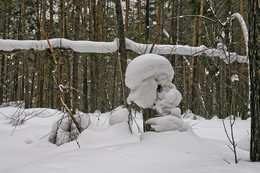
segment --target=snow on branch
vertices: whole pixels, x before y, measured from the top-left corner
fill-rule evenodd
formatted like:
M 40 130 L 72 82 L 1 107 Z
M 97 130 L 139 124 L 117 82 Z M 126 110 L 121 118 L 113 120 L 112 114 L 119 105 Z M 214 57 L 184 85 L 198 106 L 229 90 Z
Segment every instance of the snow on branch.
M 53 48 L 60 48 L 71 49 L 76 52 L 87 53 L 87 52 L 100 53 L 111 53 L 117 51 L 118 48 L 116 40 L 112 42 L 104 42 L 84 41 L 74 41 L 66 39 L 60 38 L 56 38 L 54 39 L 50 39 L 50 43 Z M 47 40 L 11 40 L 7 39 L 7 40 L 0 39 L 0 51 L 6 51 L 8 52 L 16 50 L 31 50 L 29 49 L 38 50 L 42 50 L 49 49 L 49 44 L 48 46 Z
M 126 49 L 127 49 L 139 54 L 145 54 L 149 53 L 158 54 L 164 55 L 169 54 L 188 55 L 195 56 L 205 55 L 211 57 L 218 57 L 222 59 L 227 63 L 230 63 L 234 61 L 237 61 L 241 63 L 248 63 L 248 59 L 247 56 L 243 56 L 239 55 L 234 52 L 227 52 L 226 47 L 220 43 L 218 44 L 217 48 L 207 48 L 206 46 L 202 45 L 198 47 L 194 47 L 186 45 L 161 45 L 143 44 L 137 43 L 129 39 L 126 39 Z M 55 39 L 50 39 L 50 43 L 53 48 L 60 48 L 71 49 L 74 51 L 84 53 L 112 53 L 117 51 L 119 46 L 117 38 L 112 42 L 106 42 L 84 41 L 74 41 L 66 39 L 60 38 Z M 31 50 L 29 49 L 37 50 L 41 50 L 50 49 L 46 40 L 11 40 L 7 39 L 7 40 L 0 39 L 0 51 L 10 52 L 17 50 Z
M 198 47 L 194 47 L 186 45 L 164 45 L 140 44 L 128 39 L 126 39 L 126 48 L 135 52 L 139 54 L 145 54 L 149 53 L 165 55 L 168 54 L 175 54 L 182 55 L 199 56 L 205 54 L 206 56 L 213 57 L 218 57 L 222 59 L 227 63 L 237 61 L 241 63 L 246 63 L 249 61 L 248 60 L 247 56 L 243 56 L 239 55 L 234 52 L 227 52 L 226 46 L 220 43 L 217 46 L 217 48 L 207 48 L 206 46 L 202 45 Z
M 227 25 L 231 20 L 235 18 L 239 21 L 243 34 L 245 42 L 246 51 L 246 55 L 248 55 L 248 38 L 249 36 L 246 24 L 242 16 L 238 13 L 235 13 L 231 15 L 232 16 L 228 18 L 226 22 L 223 23 L 223 26 Z

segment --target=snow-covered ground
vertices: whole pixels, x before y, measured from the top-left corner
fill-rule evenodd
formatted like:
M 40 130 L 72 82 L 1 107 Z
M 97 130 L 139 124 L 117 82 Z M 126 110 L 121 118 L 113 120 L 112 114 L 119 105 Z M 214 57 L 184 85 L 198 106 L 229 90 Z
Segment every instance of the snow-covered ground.
M 66 173 L 77 172 L 100 173 L 169 173 L 177 172 L 186 173 L 258 173 L 260 169 L 260 163 L 253 163 L 249 161 L 249 152 L 247 151 L 249 144 L 250 120 L 237 120 L 235 124 L 235 139 L 239 142 L 238 157 L 240 160 L 238 164 L 234 164 L 233 154 L 227 146 L 229 144 L 226 137 L 221 120 L 217 119 L 207 120 L 200 118 L 193 120 L 189 117 L 183 119 L 192 126 L 193 132 L 185 132 L 173 131 L 157 133 L 153 132 L 147 132 L 140 135 L 135 127 L 135 134 L 131 135 L 125 122 L 115 124 L 109 126 L 109 119 L 110 113 L 102 114 L 95 113 L 89 114 L 91 121 L 91 125 L 79 136 L 78 140 L 67 143 L 59 147 L 47 141 L 53 123 L 62 116 L 62 113 L 55 110 L 47 109 L 35 109 L 19 110 L 13 107 L 6 108 L 0 108 L 0 173 Z M 18 113 L 22 116 L 27 115 L 23 124 L 16 127 L 12 126 L 8 117 Z M 142 124 L 139 114 L 136 119 L 137 123 Z M 225 160 L 231 163 L 229 165 Z

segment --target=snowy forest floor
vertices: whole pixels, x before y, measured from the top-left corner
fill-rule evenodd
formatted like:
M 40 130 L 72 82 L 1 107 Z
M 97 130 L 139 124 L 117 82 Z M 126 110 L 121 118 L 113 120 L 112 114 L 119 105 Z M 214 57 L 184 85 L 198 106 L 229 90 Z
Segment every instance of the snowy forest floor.
M 13 107 L 0 108 L 0 172 L 5 173 L 66 173 L 77 172 L 100 173 L 171 173 L 175 172 L 184 173 L 246 173 L 257 173 L 260 169 L 260 162 L 252 163 L 249 159 L 249 143 L 250 119 L 246 120 L 236 120 L 234 130 L 236 143 L 238 141 L 238 157 L 240 160 L 238 164 L 234 164 L 234 155 L 227 145 L 229 145 L 221 120 L 216 118 L 209 120 L 198 118 L 195 121 L 191 116 L 184 119 L 193 127 L 193 132 L 182 132 L 174 131 L 157 133 L 149 132 L 138 134 L 137 128 L 134 128 L 135 134 L 131 135 L 127 123 L 120 123 L 112 126 L 108 126 L 108 120 L 110 113 L 101 114 L 95 113 L 89 115 L 91 119 L 91 125 L 81 134 L 77 140 L 80 146 L 74 141 L 65 144 L 58 147 L 48 141 L 48 134 L 50 133 L 52 125 L 62 114 L 56 110 L 48 109 L 35 109 L 19 110 Z M 28 120 L 23 124 L 15 127 L 8 123 L 12 115 L 17 114 L 17 110 L 22 115 L 27 115 Z M 139 114 L 136 118 L 137 123 L 141 125 L 142 121 Z M 225 120 L 228 128 L 229 120 Z

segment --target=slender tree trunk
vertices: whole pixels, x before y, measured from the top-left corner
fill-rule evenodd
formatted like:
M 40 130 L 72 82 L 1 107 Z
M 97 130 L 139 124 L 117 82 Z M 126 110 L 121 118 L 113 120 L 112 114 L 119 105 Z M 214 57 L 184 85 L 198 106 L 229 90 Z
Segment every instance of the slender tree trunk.
M 64 63 L 67 62 L 63 59 L 65 59 L 64 50 L 60 50 L 59 65 L 59 83 L 60 85 L 64 85 L 69 86 L 69 84 L 67 84 L 71 81 L 66 81 L 66 77 L 67 77 L 65 73 L 66 73 L 66 65 L 68 65 Z M 65 4 L 65 0 L 60 0 L 60 38 L 64 38 L 65 36 Z M 65 104 L 70 108 L 71 108 L 70 101 L 70 99 L 64 99 Z M 68 91 L 65 92 L 59 94 L 63 94 L 62 95 L 63 98 L 67 93 L 68 95 Z M 57 95 L 57 103 L 59 103 L 60 97 L 61 96 Z M 62 44 L 62 41 L 60 41 L 60 44 Z
M 69 1 L 71 0 L 67 0 L 66 5 L 66 17 L 65 32 L 65 37 L 68 38 L 69 38 L 69 21 L 70 9 L 70 5 Z
M 13 89 L 12 93 L 13 95 L 13 101 L 17 102 L 18 100 L 18 81 L 19 65 L 19 57 L 16 56 L 14 59 L 15 62 L 13 63 L 15 64 L 14 77 L 13 77 L 14 79 L 13 84 L 14 82 Z
M 83 58 L 83 97 L 84 95 L 83 100 L 83 112 L 88 112 L 88 66 L 87 55 L 88 54 L 84 53 Z M 84 0 L 84 40 L 87 40 L 87 6 L 88 0 Z
M 114 65 L 113 78 L 112 93 L 112 108 L 115 108 L 116 104 L 114 103 L 116 103 L 117 89 L 118 89 L 117 82 L 118 81 L 117 74 L 118 65 L 117 62 L 118 58 L 118 54 L 116 53 L 115 53 L 114 58 Z
M 96 63 L 96 73 L 98 77 L 97 82 L 98 86 L 97 95 L 97 108 L 102 112 L 104 112 L 105 104 L 105 77 L 104 79 L 105 71 L 105 65 L 104 56 L 102 55 L 97 55 L 99 56 L 95 59 Z M 97 29 L 96 40 L 99 41 L 103 41 L 103 27 L 104 13 L 103 0 L 98 0 L 97 7 Z
M 142 31 L 142 24 L 141 15 L 142 17 L 141 12 L 141 0 L 137 0 L 137 6 L 138 20 L 138 32 L 139 38 L 138 36 L 140 44 L 142 41 L 142 33 L 141 35 Z
M 177 5 L 178 1 L 173 1 L 171 12 L 171 42 L 172 44 L 176 44 L 177 40 L 177 19 L 174 17 L 177 17 Z
M 260 95 L 259 97 L 260 89 L 260 47 L 259 43 L 260 37 L 260 1 L 258 0 L 251 0 L 253 1 L 249 1 L 249 35 L 249 41 L 250 39 L 249 48 L 250 73 L 251 83 L 251 96 L 250 100 L 251 124 L 251 138 L 250 157 L 251 161 L 260 161 Z
M 120 0 L 116 0 L 116 10 L 117 18 L 118 30 L 119 46 L 119 50 L 120 56 L 119 54 L 119 59 L 118 63 L 120 64 L 121 70 L 120 69 L 122 85 L 123 101 L 124 105 L 126 105 L 125 94 L 126 96 L 125 89 L 124 79 L 127 63 L 127 57 L 125 41 L 125 35 L 124 30 L 123 17 L 122 12 L 121 1 Z
M 25 85 L 29 87 L 29 84 L 24 84 L 27 83 L 28 83 L 28 72 L 26 66 L 26 54 L 24 53 L 23 57 L 20 59 L 22 59 L 23 67 L 22 72 L 23 70 L 22 78 L 21 91 L 20 100 L 23 100 L 25 104 L 25 107 L 28 108 L 28 97 L 29 91 L 28 93 L 29 88 L 25 87 Z M 25 39 L 26 18 L 26 5 L 25 7 L 26 0 L 22 0 L 21 5 L 21 35 L 20 39 L 23 40 Z M 26 99 L 25 97 L 26 95 Z
M 150 34 L 150 28 L 148 27 L 150 27 L 149 23 L 150 17 L 150 1 L 148 0 L 146 0 L 146 18 L 145 19 L 146 27 L 145 31 L 146 29 L 146 42 L 148 42 Z
M 79 54 L 78 52 L 74 52 L 73 63 L 73 80 L 72 84 L 73 90 L 73 94 L 72 111 L 75 115 L 75 112 L 78 107 L 78 68 L 79 58 Z M 79 39 L 79 30 L 78 30 L 80 27 L 80 0 L 76 0 L 76 7 L 75 24 L 75 34 L 74 39 L 77 40 Z
M 90 78 L 91 82 L 90 89 L 90 103 L 89 108 L 90 106 L 90 111 L 93 112 L 95 111 L 97 107 L 97 83 L 96 66 L 96 62 L 95 64 L 96 59 L 97 59 L 95 55 L 91 54 L 90 57 L 91 61 L 90 62 Z M 90 9 L 89 26 L 89 34 L 90 40 L 96 40 L 96 30 L 97 32 L 96 25 L 96 0 L 91 0 L 90 3 Z
M 222 84 L 226 86 L 223 86 L 223 88 L 226 88 L 226 92 L 225 90 L 226 96 L 226 102 L 224 106 L 227 109 L 224 109 L 224 113 L 225 117 L 232 115 L 231 109 L 230 109 L 232 105 L 232 97 L 231 80 L 231 68 L 230 57 L 226 57 L 228 58 L 228 64 L 227 64 L 225 69 L 222 69 L 226 71 L 226 81 Z M 225 37 L 224 42 L 227 47 L 228 51 L 233 46 L 232 43 L 232 28 L 231 24 L 227 26 L 226 25 L 225 32 Z M 231 13 L 232 15 L 232 8 L 233 0 L 227 0 L 226 3 L 226 13 L 225 11 L 226 16 L 230 16 Z
M 125 33 L 128 33 L 128 28 L 129 14 L 130 4 L 130 0 L 126 0 L 126 8 L 125 21 Z
M 49 106 L 50 108 L 54 108 L 54 86 L 52 74 L 53 69 L 51 68 L 53 68 L 52 63 L 53 65 L 52 59 L 48 59 L 49 73 L 48 71 L 49 75 L 49 86 L 48 88 L 50 89 L 49 98 Z M 50 6 L 50 38 L 54 38 L 54 23 L 53 18 L 54 20 L 53 15 L 54 15 L 53 12 L 53 0 L 49 0 Z
M 1 66 L 1 70 L 0 87 L 0 106 L 3 102 L 4 98 L 4 92 L 5 78 L 6 74 L 5 73 L 5 60 L 6 58 L 4 54 L 2 55 Z M 3 39 L 6 39 L 7 37 L 7 26 L 6 28 L 7 22 L 6 23 L 7 15 L 7 0 L 4 0 L 3 21 L 2 26 L 3 24 Z
M 71 103 L 72 97 L 73 93 L 72 95 L 71 82 L 71 61 L 72 55 L 71 51 L 66 51 L 66 62 L 64 64 L 66 68 L 66 76 L 65 81 L 66 79 L 66 85 L 68 85 L 69 91 L 65 92 L 64 97 L 65 104 L 70 108 L 72 107 Z M 64 29 L 64 34 L 66 38 L 70 38 L 69 26 L 70 10 L 70 5 L 69 0 L 67 0 L 66 5 L 66 19 L 64 19 L 65 24 Z M 64 11 L 65 14 L 65 9 Z M 65 8 L 65 6 L 63 7 Z
M 162 5 L 160 0 L 158 3 L 157 10 L 157 18 L 156 33 L 157 31 L 156 42 L 158 44 L 160 44 L 160 42 L 161 36 L 160 38 L 161 34 L 161 16 L 162 12 L 161 14 L 162 9 Z
M 241 40 L 240 38 L 241 42 L 241 55 L 245 55 L 245 49 L 244 36 L 243 32 L 241 32 Z M 240 0 L 240 15 L 243 16 L 244 15 L 243 12 L 243 0 Z M 242 31 L 242 27 L 241 30 Z
M 45 107 L 45 100 L 44 93 L 45 79 L 44 81 L 45 75 L 45 61 L 46 63 L 44 56 L 45 58 L 45 51 L 41 53 L 39 61 L 39 77 L 38 84 L 39 90 L 38 103 L 38 107 Z M 45 27 L 46 21 L 46 0 L 42 0 L 42 26 Z M 44 40 L 45 38 L 42 30 L 41 35 L 41 39 Z
M 7 0 L 4 0 L 4 5 L 3 10 L 4 8 L 3 13 L 4 13 L 3 16 L 3 39 L 7 39 Z
M 54 38 L 54 32 L 53 17 L 53 0 L 49 0 L 50 6 L 50 31 L 51 35 L 50 33 L 50 38 Z
M 199 84 L 200 86 L 200 64 L 194 56 L 192 56 L 191 61 L 191 65 L 192 71 L 190 75 L 190 79 L 189 88 L 191 92 L 191 105 L 192 111 L 196 114 L 200 114 L 201 116 L 201 108 L 200 108 L 202 103 L 201 100 L 201 94 Z M 201 29 L 202 18 L 198 17 L 195 17 L 194 21 L 193 40 L 193 46 L 199 46 L 201 43 L 201 39 L 202 27 Z M 201 1 L 196 2 L 194 12 L 195 16 L 196 15 L 199 13 L 202 17 L 203 13 L 203 5 L 204 1 L 203 0 L 199 0 Z
M 5 55 L 2 55 L 1 64 L 1 71 L 0 86 L 0 106 L 3 102 L 4 98 L 4 87 L 5 75 L 4 71 L 5 67 Z

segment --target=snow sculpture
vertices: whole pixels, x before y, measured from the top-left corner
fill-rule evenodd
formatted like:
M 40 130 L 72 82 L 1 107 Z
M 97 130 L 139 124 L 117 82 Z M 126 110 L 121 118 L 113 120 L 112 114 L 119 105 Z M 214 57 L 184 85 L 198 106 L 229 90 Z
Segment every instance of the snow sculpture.
M 159 55 L 153 54 L 145 54 L 137 57 L 128 64 L 126 71 L 125 80 L 126 86 L 130 89 L 130 93 L 127 99 L 128 104 L 135 103 L 139 106 L 143 108 L 152 108 L 156 110 L 158 117 L 150 119 L 146 121 L 147 124 L 151 124 L 151 128 L 155 131 L 161 132 L 162 131 L 172 131 L 176 130 L 181 131 L 186 131 L 190 129 L 190 126 L 182 120 L 181 114 L 181 110 L 177 107 L 180 103 L 182 97 L 181 93 L 177 90 L 175 86 L 172 82 L 174 76 L 174 72 L 172 67 L 169 61 L 164 57 Z

